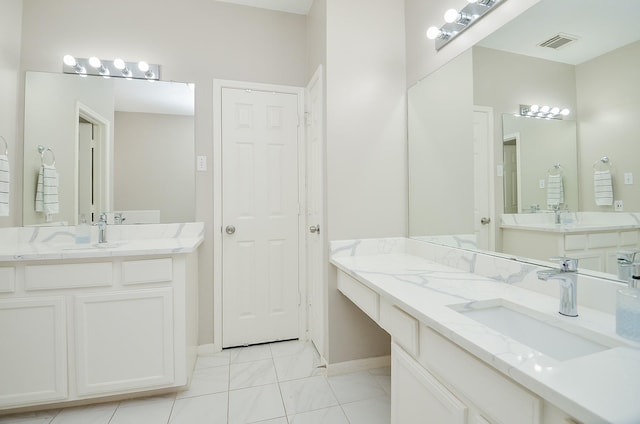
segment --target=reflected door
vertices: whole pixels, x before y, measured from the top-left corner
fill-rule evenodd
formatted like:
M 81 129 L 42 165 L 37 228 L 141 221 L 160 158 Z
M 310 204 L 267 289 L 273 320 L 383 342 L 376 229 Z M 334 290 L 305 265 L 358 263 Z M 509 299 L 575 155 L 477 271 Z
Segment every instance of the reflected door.
M 93 215 L 94 210 L 93 203 L 93 168 L 94 170 L 93 161 L 94 142 L 93 137 L 93 126 L 91 123 L 80 121 L 78 129 L 78 215 L 84 215 L 88 222 L 93 222 Z
M 474 105 L 473 122 L 474 168 L 474 230 L 478 248 L 486 250 L 495 250 L 494 200 L 493 179 L 493 165 L 492 161 L 493 151 L 493 108 Z
M 299 207 L 298 198 L 298 132 L 297 95 L 227 88 L 222 88 L 222 220 L 223 224 L 222 283 L 223 347 L 245 345 L 297 338 L 299 325 L 298 250 Z

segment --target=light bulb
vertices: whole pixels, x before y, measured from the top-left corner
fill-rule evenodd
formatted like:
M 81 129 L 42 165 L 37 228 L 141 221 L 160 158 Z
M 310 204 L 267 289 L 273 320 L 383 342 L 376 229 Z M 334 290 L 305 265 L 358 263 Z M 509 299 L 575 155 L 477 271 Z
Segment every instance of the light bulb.
M 145 61 L 140 61 L 138 64 L 138 66 L 139 70 L 143 72 L 147 72 L 149 69 L 149 64 Z
M 553 107 L 552 109 L 551 107 L 550 113 L 554 115 L 557 115 L 560 111 L 559 107 Z
M 549 106 L 545 105 L 546 106 L 542 106 L 540 109 L 541 112 L 545 113 L 545 114 L 549 112 L 550 108 Z
M 427 38 L 432 40 L 438 38 L 442 33 L 442 31 L 438 28 L 434 26 L 432 26 L 427 30 L 426 34 Z
M 89 64 L 93 67 L 97 69 L 101 67 L 102 65 L 100 59 L 94 56 L 93 56 L 89 58 Z
M 452 23 L 456 21 L 459 17 L 459 12 L 455 9 L 450 9 L 445 12 L 444 17 L 445 22 L 450 23 Z
M 561 115 L 566 116 L 570 114 L 570 110 L 567 108 L 563 109 L 560 112 Z
M 120 70 L 124 70 L 126 66 L 125 62 L 121 58 L 117 58 L 113 60 L 113 64 L 115 68 Z
M 530 108 L 531 111 L 535 113 L 536 111 L 537 113 L 540 107 L 539 106 L 539 105 L 533 104 Z
M 63 62 L 68 66 L 72 67 L 76 65 L 77 64 L 76 60 L 73 56 L 69 55 L 65 55 L 63 58 Z

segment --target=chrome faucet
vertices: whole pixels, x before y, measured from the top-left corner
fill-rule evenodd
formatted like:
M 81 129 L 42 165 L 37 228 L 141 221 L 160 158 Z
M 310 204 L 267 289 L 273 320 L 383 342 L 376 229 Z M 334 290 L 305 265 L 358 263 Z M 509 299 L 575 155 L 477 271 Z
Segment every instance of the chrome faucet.
M 107 218 L 106 213 L 102 213 L 99 215 L 99 219 L 97 223 L 98 229 L 98 243 L 106 243 L 107 241 L 106 233 L 107 227 Z
M 538 279 L 546 281 L 554 279 L 559 280 L 561 291 L 559 309 L 559 313 L 566 316 L 573 317 L 578 316 L 577 309 L 577 269 L 578 259 L 559 257 L 550 258 L 550 260 L 561 263 L 559 269 L 542 270 L 537 272 Z
M 562 211 L 559 204 L 558 205 L 554 205 L 552 206 L 555 216 L 555 224 L 560 224 L 561 222 L 561 215 Z

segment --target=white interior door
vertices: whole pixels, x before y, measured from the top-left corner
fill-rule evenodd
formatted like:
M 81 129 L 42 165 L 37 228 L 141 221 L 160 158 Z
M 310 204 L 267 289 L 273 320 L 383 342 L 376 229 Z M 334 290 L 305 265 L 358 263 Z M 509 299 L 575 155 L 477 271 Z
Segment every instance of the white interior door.
M 297 95 L 222 87 L 221 137 L 222 141 L 222 290 L 222 346 L 226 347 L 297 338 L 299 325 L 298 244 L 299 201 L 298 196 L 298 128 Z
M 323 217 L 323 177 L 324 173 L 323 134 L 323 88 L 322 68 L 319 67 L 306 88 L 307 109 L 306 114 L 307 170 L 307 208 L 306 225 L 308 230 L 307 239 L 307 267 L 309 335 L 319 353 L 325 358 L 326 304 L 327 289 L 325 289 L 324 266 L 325 262 L 324 249 L 326 238 Z
M 86 216 L 87 222 L 93 222 L 93 185 L 94 178 L 93 171 L 93 124 L 81 121 L 78 128 L 79 132 L 78 151 L 78 214 Z
M 494 202 L 495 197 L 493 185 L 493 109 L 488 107 L 474 106 L 474 124 L 473 128 L 474 146 L 474 227 L 478 248 L 486 250 L 495 250 L 495 225 Z

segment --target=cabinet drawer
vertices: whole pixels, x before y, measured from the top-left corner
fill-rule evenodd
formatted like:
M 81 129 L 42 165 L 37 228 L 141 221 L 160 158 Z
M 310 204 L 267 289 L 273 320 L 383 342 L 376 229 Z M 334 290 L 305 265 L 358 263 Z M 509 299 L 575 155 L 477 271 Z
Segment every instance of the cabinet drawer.
M 520 386 L 483 363 L 426 326 L 420 326 L 420 362 L 450 384 L 465 397 L 485 413 L 487 418 L 498 423 L 509 424 L 539 424 L 541 420 L 542 405 L 541 400 Z
M 337 278 L 337 288 L 372 319 L 378 321 L 378 302 L 379 297 L 375 292 L 353 278 L 341 271 L 338 271 Z
M 148 283 L 169 282 L 173 280 L 172 258 L 163 258 L 161 259 L 138 260 L 122 262 L 122 276 L 123 284 L 127 285 Z
M 113 266 L 111 262 L 106 262 L 102 263 L 59 264 L 45 265 L 31 265 L 25 267 L 25 286 L 26 290 L 40 290 L 89 287 L 108 286 L 112 285 L 113 273 Z
M 419 328 L 418 321 L 384 299 L 380 298 L 379 325 L 387 331 L 391 335 L 395 342 L 402 346 L 410 355 L 417 356 L 418 352 L 418 336 Z
M 637 246 L 639 242 L 638 231 L 626 231 L 620 233 L 620 245 L 623 246 L 630 246 L 635 247 Z
M 619 243 L 618 233 L 596 233 L 592 234 L 589 234 L 589 248 L 617 247 Z
M 0 267 L 0 293 L 10 293 L 15 291 L 15 267 Z
M 575 235 L 565 235 L 565 243 L 564 250 L 583 250 L 587 248 L 587 239 L 586 235 L 582 234 Z

